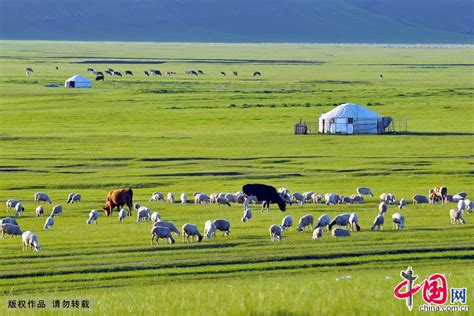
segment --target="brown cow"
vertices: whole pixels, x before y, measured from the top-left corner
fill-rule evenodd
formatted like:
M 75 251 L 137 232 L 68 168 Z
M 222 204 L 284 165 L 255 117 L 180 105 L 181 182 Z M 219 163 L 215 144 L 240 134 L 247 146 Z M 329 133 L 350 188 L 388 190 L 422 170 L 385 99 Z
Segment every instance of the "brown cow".
M 447 204 L 447 194 L 448 188 L 446 187 L 435 187 L 431 189 L 430 188 L 429 194 L 430 192 L 429 199 L 430 203 L 437 203 L 439 204 L 441 200 L 443 204 Z
M 132 215 L 133 195 L 133 191 L 129 187 L 125 189 L 119 189 L 113 190 L 109 192 L 107 198 L 106 203 L 103 208 L 107 216 L 111 215 L 114 208 L 117 207 L 119 210 L 122 206 L 127 205 L 129 209 L 128 215 L 130 216 Z

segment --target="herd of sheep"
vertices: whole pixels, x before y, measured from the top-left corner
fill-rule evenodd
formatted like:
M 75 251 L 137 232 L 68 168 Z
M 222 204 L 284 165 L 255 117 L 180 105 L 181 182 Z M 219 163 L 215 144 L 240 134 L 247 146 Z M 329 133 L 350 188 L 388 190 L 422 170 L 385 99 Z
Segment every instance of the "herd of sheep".
M 134 208 L 137 214 L 137 222 L 148 221 L 152 223 L 151 233 L 152 237 L 151 242 L 164 239 L 166 243 L 175 243 L 172 233 L 178 236 L 182 235 L 184 242 L 202 241 L 204 237 L 210 239 L 216 236 L 216 231 L 221 231 L 226 236 L 230 234 L 231 222 L 222 218 L 206 221 L 202 235 L 196 225 L 189 223 L 182 225 L 181 231 L 176 228 L 175 224 L 169 221 L 163 221 L 159 213 L 151 211 L 148 207 L 135 203 Z M 328 214 L 321 215 L 315 224 L 313 215 L 307 214 L 299 219 L 296 231 L 300 232 L 306 229 L 312 230 L 314 239 L 321 239 L 326 227 L 334 237 L 350 236 L 352 231 L 360 231 L 359 221 L 356 213 L 338 214 L 331 220 Z M 285 202 L 290 204 L 295 203 L 303 204 L 310 203 L 340 204 L 355 203 L 364 203 L 364 195 L 373 196 L 372 191 L 368 188 L 357 188 L 357 193 L 348 197 L 332 193 L 328 193 L 324 195 L 311 192 L 291 192 L 285 188 L 279 188 L 278 193 Z M 14 218 L 7 217 L 0 220 L 2 239 L 7 235 L 15 236 L 22 235 L 23 248 L 39 250 L 38 236 L 30 231 L 22 231 L 16 219 L 26 210 L 20 200 L 10 199 L 6 202 L 6 212 L 14 212 Z M 252 196 L 247 196 L 241 192 L 233 193 L 213 193 L 209 195 L 201 192 L 195 192 L 192 201 L 196 204 L 213 204 L 230 206 L 234 203 L 243 204 L 244 212 L 241 222 L 245 223 L 252 219 L 251 204 L 262 203 Z M 370 230 L 382 230 L 389 205 L 397 205 L 400 210 L 407 206 L 407 201 L 403 198 L 398 201 L 392 193 L 381 193 L 378 211 Z M 472 213 L 473 203 L 467 198 L 467 193 L 461 192 L 455 195 L 444 197 L 446 201 L 456 202 L 457 207 L 449 211 L 450 219 L 452 224 L 460 223 L 465 224 L 462 212 Z M 276 224 L 271 225 L 269 229 L 270 237 L 272 241 L 283 239 L 283 233 L 293 228 L 293 219 L 291 215 L 286 215 L 282 220 L 280 225 Z M 34 196 L 34 202 L 38 205 L 35 212 L 37 217 L 44 217 L 45 208 L 39 202 L 53 203 L 46 193 L 36 192 Z M 63 211 L 62 205 L 54 205 L 50 215 L 45 221 L 44 230 L 52 229 L 54 223 L 54 217 L 62 215 Z M 153 202 L 159 201 L 173 203 L 177 202 L 173 193 L 169 193 L 165 196 L 160 192 L 154 192 L 148 201 Z M 430 198 L 420 195 L 416 195 L 412 197 L 413 204 L 422 203 L 439 203 L 440 199 L 433 199 L 433 189 L 430 189 Z M 393 228 L 397 230 L 403 229 L 405 225 L 405 218 L 401 213 L 397 212 L 392 215 Z M 96 223 L 100 214 L 98 210 L 91 210 L 86 224 Z M 66 203 L 76 203 L 81 201 L 81 194 L 70 193 Z M 122 222 L 127 218 L 127 210 L 120 209 L 118 219 Z M 181 193 L 179 202 L 185 204 L 189 202 L 187 194 Z

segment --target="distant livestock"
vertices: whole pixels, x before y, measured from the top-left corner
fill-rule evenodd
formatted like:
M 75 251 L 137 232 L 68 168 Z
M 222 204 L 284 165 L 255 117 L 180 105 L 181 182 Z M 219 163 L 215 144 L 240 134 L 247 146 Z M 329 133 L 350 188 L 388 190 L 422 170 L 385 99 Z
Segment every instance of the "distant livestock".
M 349 237 L 351 235 L 349 230 L 341 228 L 336 228 L 331 232 L 333 237 Z
M 464 224 L 466 223 L 462 215 L 462 211 L 460 210 L 452 209 L 451 208 L 450 213 L 451 224 L 455 224 L 459 223 Z
M 356 190 L 358 194 L 365 195 L 370 195 L 368 196 L 373 197 L 373 194 L 370 188 L 364 187 L 358 187 Z
M 156 76 L 162 76 L 162 74 L 160 70 L 151 69 L 149 70 L 151 75 Z
M 174 194 L 171 192 L 170 191 L 167 195 L 167 199 L 168 203 L 169 203 L 173 204 L 175 201 Z
M 128 70 L 126 70 L 125 73 L 126 74 L 124 75 L 133 76 L 133 72 Z
M 93 210 L 89 213 L 89 217 L 87 221 L 86 220 L 87 224 L 90 224 L 95 221 L 95 224 L 97 224 L 97 220 L 99 216 L 99 212 L 97 210 Z
M 23 232 L 22 236 L 23 246 L 23 250 L 28 249 L 29 247 L 30 250 L 35 249 L 35 251 L 39 251 L 41 248 L 39 245 L 37 235 L 33 233 L 30 231 L 25 231 L 27 232 Z
M 8 213 L 9 211 L 13 211 L 18 203 L 20 203 L 19 200 L 11 199 L 10 199 L 6 201 L 6 212 Z
M 326 226 L 329 226 L 330 220 L 330 219 L 329 215 L 325 214 L 323 214 L 323 215 L 319 217 L 317 224 L 315 225 L 313 229 L 317 229 L 319 228 L 323 231 Z
M 160 201 L 165 202 L 164 196 L 163 193 L 159 192 L 154 192 L 149 200 L 150 202 L 155 201 Z
M 291 215 L 286 215 L 282 220 L 281 227 L 282 231 L 288 230 L 289 228 L 293 226 L 293 219 Z
M 62 213 L 63 209 L 61 205 L 55 205 L 52 210 L 51 215 L 51 216 L 55 216 L 60 215 L 62 216 Z
M 261 72 L 257 71 L 256 70 L 253 74 L 253 77 L 259 76 L 260 78 L 262 76 Z
M 107 196 L 106 202 L 103 209 L 109 217 L 112 213 L 114 208 L 116 207 L 119 209 L 125 205 L 129 208 L 128 215 L 130 216 L 132 215 L 133 199 L 133 192 L 131 188 L 124 188 L 122 189 L 118 189 L 110 191 Z
M 122 208 L 119 212 L 119 222 L 123 222 L 125 218 L 127 215 L 127 210 L 123 209 Z
M 414 195 L 412 198 L 413 204 L 425 204 L 429 203 L 428 198 L 426 196 L 420 195 Z
M 314 218 L 312 215 L 308 214 L 306 214 L 300 218 L 298 226 L 296 229 L 299 232 L 303 231 L 306 227 L 309 227 L 311 229 L 312 229 Z
M 281 211 L 286 211 L 286 204 L 278 193 L 274 187 L 262 184 L 245 184 L 242 189 L 243 193 L 249 196 L 255 196 L 258 201 L 263 201 L 261 210 L 262 212 L 266 204 L 267 208 L 268 212 L 270 208 L 270 203 L 277 203 Z
M 150 75 L 148 71 L 144 71 L 144 73 L 147 77 L 148 76 Z
M 105 79 L 104 80 L 104 75 L 100 75 L 96 76 L 95 80 L 98 81 L 104 81 Z
M 233 76 L 238 76 L 238 75 L 237 71 L 234 71 L 232 72 Z
M 22 235 L 23 233 L 19 226 L 14 224 L 8 223 L 2 223 L 1 225 L 2 239 L 5 239 L 5 234 L 9 235 L 12 237 L 19 235 Z
M 276 240 L 274 239 L 278 239 L 278 241 L 281 241 L 283 237 L 282 236 L 282 231 L 280 226 L 276 225 L 271 225 L 269 229 L 270 237 L 273 243 Z
M 371 225 L 371 230 L 374 230 L 377 226 L 378 230 L 381 230 L 383 226 L 384 222 L 384 217 L 385 213 L 383 212 L 384 213 L 379 213 L 375 219 L 372 226 Z
M 194 241 L 194 237 L 197 236 L 198 240 L 198 242 L 201 242 L 203 238 L 203 237 L 200 233 L 196 225 L 187 223 L 182 226 L 182 230 L 183 240 L 187 241 L 189 244 L 190 240 L 189 237 L 191 237 L 191 241 Z
M 34 200 L 35 204 L 40 204 L 38 203 L 42 201 L 51 204 L 52 202 L 50 198 L 49 198 L 47 194 L 40 192 L 38 192 L 34 194 Z
M 405 207 L 406 209 L 407 202 L 405 198 L 402 198 L 400 201 L 399 205 L 399 209 L 401 209 Z
M 122 77 L 122 74 L 121 73 L 117 71 L 113 71 L 112 74 L 114 76 Z
M 435 187 L 429 190 L 429 199 L 430 203 L 440 202 L 440 201 L 444 204 L 448 203 L 447 202 L 447 196 L 448 188 L 446 187 Z
M 37 217 L 43 217 L 44 215 L 44 207 L 40 205 L 36 208 L 35 212 Z
M 80 194 L 70 193 L 68 196 L 67 203 L 71 203 L 80 202 L 81 200 L 81 196 Z
M 157 226 L 164 227 L 168 228 L 171 232 L 173 232 L 178 236 L 180 236 L 180 232 L 173 223 L 168 221 L 164 221 L 158 220 L 159 221 L 155 222 L 153 226 Z
M 394 229 L 399 230 L 403 229 L 405 226 L 404 216 L 399 213 L 396 213 L 392 215 L 393 225 Z
M 186 204 L 187 202 L 187 197 L 186 193 L 182 193 L 180 196 L 181 204 Z
M 226 73 L 225 72 L 221 72 L 220 73 L 222 76 L 226 76 Z
M 230 228 L 231 226 L 229 221 L 225 219 L 217 219 L 213 221 L 213 222 L 216 228 L 216 230 L 218 230 L 223 232 L 223 235 L 228 236 L 230 233 Z
M 170 229 L 166 227 L 158 226 L 154 226 L 151 231 L 152 236 L 151 243 L 153 246 L 153 242 L 156 237 L 156 241 L 157 245 L 158 243 L 159 238 L 164 239 L 165 239 L 165 244 L 168 244 L 168 240 L 171 244 L 174 244 L 175 242 L 174 238 L 172 237 Z

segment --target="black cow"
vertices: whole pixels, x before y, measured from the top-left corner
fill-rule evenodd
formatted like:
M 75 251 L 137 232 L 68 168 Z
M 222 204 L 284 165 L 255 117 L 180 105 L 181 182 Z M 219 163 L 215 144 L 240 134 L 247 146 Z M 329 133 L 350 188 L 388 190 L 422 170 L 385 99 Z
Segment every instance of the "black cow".
M 120 72 L 116 71 L 115 70 L 112 74 L 113 76 L 117 76 L 122 77 L 122 74 Z
M 92 72 L 90 73 L 94 72 L 94 69 L 93 68 L 87 68 L 87 72 Z
M 97 74 L 95 75 L 99 76 L 103 76 L 104 74 L 101 72 L 99 71 L 95 73 Z
M 149 72 L 148 71 L 144 71 L 144 74 L 147 76 L 149 76 Z
M 94 79 L 97 81 L 104 81 L 104 76 L 103 75 L 99 75 Z
M 199 75 L 204 75 L 204 72 L 201 70 L 199 70 L 197 71 Z
M 262 212 L 266 204 L 267 207 L 267 212 L 269 210 L 270 203 L 277 203 L 281 211 L 286 211 L 286 204 L 280 195 L 274 187 L 262 184 L 247 184 L 242 187 L 242 190 L 246 196 L 255 196 L 259 201 L 263 201 L 261 210 Z
M 128 70 L 126 70 L 125 73 L 125 75 L 128 75 L 133 76 L 133 72 Z
M 57 66 L 56 65 L 56 70 L 59 71 L 59 67 Z
M 162 76 L 162 74 L 160 70 L 158 70 L 150 69 L 150 73 L 153 75 L 158 76 Z
M 226 76 L 226 73 L 224 72 L 220 72 L 221 75 Z
M 238 75 L 237 71 L 233 71 L 233 76 L 238 76 Z
M 255 71 L 253 74 L 253 77 L 260 76 L 261 76 L 261 73 L 259 71 Z
M 109 70 L 107 70 L 103 72 L 107 73 L 105 74 L 112 75 L 112 72 Z

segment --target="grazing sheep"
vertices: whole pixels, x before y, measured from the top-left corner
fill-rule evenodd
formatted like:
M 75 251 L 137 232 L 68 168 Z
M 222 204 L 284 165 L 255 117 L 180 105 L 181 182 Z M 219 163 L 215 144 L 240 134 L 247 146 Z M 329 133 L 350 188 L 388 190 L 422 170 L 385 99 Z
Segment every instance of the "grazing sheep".
M 341 197 L 341 203 L 344 204 L 352 204 L 353 202 L 353 201 L 350 197 L 342 196 Z
M 466 206 L 465 200 L 459 200 L 457 204 L 457 210 L 460 211 L 464 210 Z
M 80 194 L 70 193 L 68 196 L 67 204 L 68 203 L 82 202 L 81 201 L 81 196 Z
M 311 202 L 312 200 L 312 195 L 315 193 L 313 192 L 305 192 L 301 195 L 303 195 L 303 198 L 305 203 L 307 202 Z
M 174 194 L 170 192 L 167 194 L 167 201 L 172 204 L 175 202 Z
M 27 231 L 22 234 L 23 248 L 23 250 L 30 248 L 30 250 L 35 249 L 35 251 L 39 251 L 41 248 L 39 245 L 37 235 L 31 232 L 32 231 Z
M 22 213 L 25 209 L 23 205 L 20 202 L 15 205 L 15 217 L 20 217 L 21 215 L 21 211 Z
M 360 227 L 358 223 L 358 218 L 356 214 L 357 213 L 352 213 L 349 218 L 349 224 L 350 226 L 352 231 L 360 231 Z
M 399 209 L 401 209 L 405 207 L 406 208 L 407 203 L 405 198 L 402 198 L 400 201 L 399 205 Z
M 99 212 L 98 211 L 94 209 L 95 210 L 93 210 L 89 213 L 89 217 L 87 221 L 86 220 L 87 224 L 91 224 L 94 220 L 97 225 L 97 220 L 99 216 Z
M 341 228 L 336 228 L 331 232 L 333 237 L 349 237 L 351 235 L 349 230 Z
M 16 219 L 8 217 L 6 217 L 0 220 L 0 224 L 5 224 L 7 223 L 17 225 L 19 224 L 17 222 Z
M 390 193 L 382 193 L 380 196 L 380 200 L 385 202 L 387 204 L 391 205 L 396 204 L 396 199 L 394 195 Z
M 1 225 L 2 235 L 2 239 L 5 239 L 5 234 L 11 235 L 11 237 L 19 235 L 23 235 L 21 234 L 23 233 L 19 226 L 14 224 L 8 223 L 4 223 L 2 224 Z
M 457 195 L 453 195 L 452 198 L 452 202 L 457 203 L 462 200 L 464 200 L 464 197 L 461 195 L 455 194 Z
M 231 205 L 227 199 L 222 197 L 216 197 L 215 200 L 218 205 L 226 205 L 230 207 Z
M 282 231 L 289 230 L 289 228 L 293 226 L 293 219 L 291 215 L 286 215 L 282 220 L 281 226 L 282 230 Z
M 350 196 L 350 197 L 353 202 L 353 203 L 362 204 L 364 203 L 364 199 L 363 195 L 359 194 L 354 194 Z
M 392 215 L 393 225 L 394 229 L 399 230 L 403 229 L 405 225 L 404 220 L 404 216 L 399 213 L 396 213 Z
M 334 204 L 338 204 L 340 201 L 340 196 L 336 194 L 332 193 L 328 193 L 324 195 L 326 196 L 325 197 L 326 205 Z
M 150 220 L 151 218 L 152 223 L 155 223 L 161 220 L 160 214 L 157 212 L 153 212 L 151 215 Z
M 285 202 L 286 203 L 290 203 L 292 199 L 291 196 L 290 191 L 286 188 L 279 188 L 278 191 L 277 191 L 280 196 Z
M 460 192 L 455 195 L 461 196 L 463 199 L 466 199 L 467 195 L 467 193 L 465 192 Z
M 356 190 L 358 194 L 363 195 L 370 195 L 368 196 L 373 197 L 373 194 L 370 188 L 364 187 L 358 187 Z
M 312 215 L 308 214 L 306 214 L 300 218 L 298 226 L 296 230 L 299 232 L 303 231 L 306 227 L 309 227 L 311 229 L 312 229 L 314 218 Z
M 252 218 L 252 213 L 251 209 L 247 208 L 244 209 L 244 214 L 242 218 L 242 222 L 245 223 Z
M 319 217 L 317 224 L 314 226 L 313 231 L 318 228 L 321 228 L 323 232 L 324 230 L 324 228 L 329 225 L 330 221 L 330 219 L 329 215 L 325 214 L 323 214 L 323 215 Z
M 322 198 L 323 198 L 322 194 L 318 194 L 314 193 L 311 197 L 312 202 L 316 204 L 321 204 L 322 202 Z
M 47 194 L 40 192 L 38 192 L 34 194 L 34 200 L 35 204 L 39 204 L 40 201 L 47 202 L 49 204 L 53 203 L 52 202 L 50 198 L 49 198 Z
M 123 209 L 122 208 L 119 212 L 119 222 L 123 222 L 125 218 L 127 215 L 127 210 Z
M 457 224 L 457 222 L 462 223 L 460 224 L 465 224 L 465 221 L 462 215 L 462 211 L 461 210 L 451 209 L 450 212 L 451 224 Z
M 165 202 L 164 197 L 164 195 L 160 192 L 154 192 L 149 200 L 151 202 L 161 201 Z
M 52 228 L 52 227 L 54 224 L 54 214 L 51 214 L 50 217 L 47 218 L 45 222 L 44 229 L 44 230 L 48 230 L 48 229 Z
M 137 211 L 137 222 L 151 220 L 151 212 L 149 208 L 145 207 L 139 207 L 140 208 L 136 209 Z
M 37 217 L 44 216 L 44 207 L 40 205 L 37 207 L 35 212 Z
M 429 203 L 429 202 L 426 196 L 420 195 L 414 195 L 412 198 L 413 204 L 425 204 Z
M 281 227 L 277 225 L 271 225 L 269 229 L 270 237 L 273 243 L 277 238 L 280 242 L 281 241 L 283 237 L 282 238 L 281 232 L 282 234 Z
M 61 205 L 55 205 L 52 210 L 51 215 L 52 216 L 61 215 L 62 217 L 62 212 L 63 210 Z
M 198 242 L 201 242 L 203 238 L 204 237 L 200 234 L 198 229 L 196 225 L 187 223 L 182 226 L 183 242 L 185 239 L 188 243 L 190 242 L 189 237 L 192 237 L 192 241 L 194 241 L 194 236 L 197 236 L 198 238 Z
M 214 235 L 214 237 L 216 236 L 215 231 L 216 233 L 216 226 L 212 221 L 208 220 L 207 222 L 206 220 L 204 231 L 204 236 L 209 239 L 211 239 Z
M 166 221 L 162 221 L 160 220 L 155 223 L 154 222 L 154 226 L 159 226 L 168 228 L 170 231 L 176 233 L 176 234 L 179 238 L 180 234 L 180 232 L 172 222 Z
M 388 205 L 383 201 L 379 203 L 379 212 L 380 214 L 383 213 L 387 212 L 388 208 Z
M 217 203 L 217 199 L 219 198 L 219 194 L 215 193 L 211 193 L 209 196 L 210 200 L 210 203 Z
M 14 210 L 16 205 L 21 202 L 18 201 L 20 200 L 10 199 L 6 201 L 6 212 L 7 214 L 10 210 Z
M 194 203 L 197 204 L 209 204 L 210 202 L 209 196 L 203 193 L 199 193 L 195 195 Z
M 168 244 L 168 241 L 172 244 L 176 243 L 171 234 L 171 232 L 169 228 L 161 226 L 154 226 L 151 231 L 152 236 L 151 243 L 153 246 L 153 241 L 156 237 L 156 242 L 158 245 L 159 241 L 158 243 L 159 238 L 165 239 L 165 244 Z
M 215 224 L 217 230 L 222 231 L 224 236 L 225 234 L 227 237 L 230 233 L 230 226 L 231 226 L 229 221 L 224 219 L 217 219 L 212 222 Z
M 334 217 L 334 218 L 330 223 L 328 227 L 330 231 L 331 230 L 334 225 L 343 226 L 348 226 L 349 224 L 349 220 L 351 216 L 351 214 L 347 213 L 343 214 L 341 214 Z
M 313 230 L 313 235 L 312 239 L 318 239 L 322 238 L 322 236 L 324 229 L 323 227 L 320 227 Z
M 378 214 L 374 221 L 372 226 L 371 227 L 372 232 L 375 228 L 376 226 L 380 231 L 383 227 L 384 222 L 384 218 L 385 212 L 381 212 L 383 213 Z
M 468 199 L 466 199 L 465 201 L 464 199 L 465 205 L 465 206 L 464 210 L 468 212 L 470 214 L 472 212 L 473 206 L 474 206 L 472 201 Z
M 225 193 L 225 199 L 230 203 L 236 203 L 237 201 L 237 199 L 235 195 L 231 193 L 227 193 L 226 195 Z
M 187 197 L 186 193 L 182 193 L 180 196 L 181 204 L 186 204 L 187 202 Z
M 305 200 L 304 196 L 302 196 L 304 195 L 298 192 L 294 192 L 292 195 L 292 201 L 300 204 L 304 204 Z

